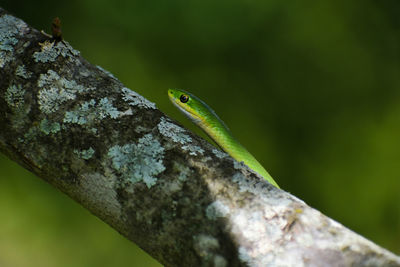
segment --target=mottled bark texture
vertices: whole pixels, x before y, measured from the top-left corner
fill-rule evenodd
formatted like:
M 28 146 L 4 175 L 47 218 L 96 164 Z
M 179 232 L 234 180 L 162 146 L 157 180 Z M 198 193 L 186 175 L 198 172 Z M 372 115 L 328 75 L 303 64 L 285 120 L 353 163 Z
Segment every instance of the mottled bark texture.
M 91 65 L 65 41 L 56 42 L 50 37 L 30 27 L 24 22 L 0 9 L 0 148 L 2 152 L 71 197 L 166 266 L 400 266 L 399 258 L 316 211 L 297 198 L 272 186 L 222 152 L 180 126 L 156 109 L 155 104 L 123 86 L 117 79 L 100 67 Z

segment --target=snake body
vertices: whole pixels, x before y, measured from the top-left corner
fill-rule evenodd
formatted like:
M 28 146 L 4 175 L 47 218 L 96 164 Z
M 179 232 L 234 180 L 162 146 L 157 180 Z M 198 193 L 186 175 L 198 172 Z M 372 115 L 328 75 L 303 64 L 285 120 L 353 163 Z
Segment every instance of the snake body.
M 242 162 L 254 171 L 266 179 L 270 183 L 276 187 L 279 188 L 278 184 L 274 180 L 258 161 L 235 139 L 226 125 L 209 106 L 197 97 L 190 93 L 183 90 L 173 89 L 168 89 L 168 95 L 171 101 L 179 110 L 196 124 L 226 152 L 232 157 L 239 162 Z

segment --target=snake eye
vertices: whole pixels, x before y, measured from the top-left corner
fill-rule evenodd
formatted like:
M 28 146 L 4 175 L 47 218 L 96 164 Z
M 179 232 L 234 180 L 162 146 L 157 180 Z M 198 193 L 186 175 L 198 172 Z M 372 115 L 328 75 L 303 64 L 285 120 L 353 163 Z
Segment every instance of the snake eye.
M 183 104 L 184 103 L 188 102 L 189 98 L 189 96 L 185 94 L 183 94 L 180 96 L 180 100 Z

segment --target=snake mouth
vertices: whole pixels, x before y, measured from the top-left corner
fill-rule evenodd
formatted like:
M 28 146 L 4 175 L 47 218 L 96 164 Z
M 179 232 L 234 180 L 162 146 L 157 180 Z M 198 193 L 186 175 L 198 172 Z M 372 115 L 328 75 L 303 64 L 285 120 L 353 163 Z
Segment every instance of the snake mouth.
M 170 95 L 170 91 L 168 91 L 169 95 L 168 93 L 170 99 L 174 106 L 176 106 L 180 112 L 181 112 L 192 121 L 196 124 L 198 124 L 202 121 L 199 116 L 199 115 L 193 112 L 191 112 L 191 110 L 186 108 L 178 103 L 179 99 L 178 101 L 171 93 Z

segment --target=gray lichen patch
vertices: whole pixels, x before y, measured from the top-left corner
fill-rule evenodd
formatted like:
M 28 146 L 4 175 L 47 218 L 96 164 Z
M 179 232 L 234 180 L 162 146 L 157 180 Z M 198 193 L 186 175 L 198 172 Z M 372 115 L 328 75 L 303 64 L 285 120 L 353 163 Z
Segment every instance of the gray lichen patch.
M 189 155 L 195 156 L 201 154 L 201 156 L 204 152 L 204 149 L 198 146 L 191 144 L 192 140 L 190 136 L 186 134 L 186 130 L 179 126 L 173 123 L 168 121 L 165 117 L 161 117 L 161 119 L 157 126 L 160 133 L 164 136 L 170 138 L 173 142 L 178 143 L 183 145 L 181 148 L 186 151 L 189 151 Z
M 74 110 L 66 112 L 63 121 L 66 123 L 72 123 L 81 125 L 93 123 L 96 120 L 103 119 L 109 117 L 113 119 L 117 118 L 121 113 L 112 105 L 112 101 L 107 98 L 102 98 L 97 105 L 94 99 L 87 101 L 83 103 L 78 107 Z
M 89 121 L 93 121 L 95 120 L 97 116 L 95 112 L 94 111 L 96 103 L 96 102 L 93 98 L 92 100 L 82 103 L 79 107 L 72 111 L 67 111 L 65 114 L 63 122 L 66 123 L 71 123 L 76 124 L 83 125 L 89 122 Z
M 228 215 L 231 211 L 229 207 L 230 206 L 225 205 L 221 200 L 216 200 L 206 207 L 206 215 L 208 219 L 212 220 L 216 220 L 220 217 L 224 217 Z
M 217 249 L 220 247 L 218 239 L 214 237 L 208 235 L 202 234 L 200 234 L 193 237 L 194 241 L 194 247 L 196 251 L 196 252 L 199 256 L 204 257 L 204 254 L 206 254 L 213 250 Z
M 178 176 L 178 180 L 182 182 L 186 181 L 188 178 L 188 171 L 181 171 Z M 190 170 L 189 168 L 186 169 Z
M 178 172 L 179 173 L 177 177 L 179 181 L 179 182 L 183 182 L 187 181 L 189 177 L 193 174 L 191 169 L 185 164 L 179 164 L 175 162 L 174 161 L 173 170 Z
M 98 115 L 101 119 L 108 117 L 112 118 L 113 119 L 117 118 L 120 114 L 120 113 L 117 108 L 116 108 L 112 105 L 112 101 L 105 97 L 105 98 L 100 99 L 99 103 L 96 108 Z
M 241 246 L 238 249 L 238 255 L 240 260 L 248 266 L 251 266 L 255 264 L 255 262 L 253 262 L 253 259 L 246 248 L 247 247 Z
M 59 123 L 57 122 L 51 122 L 46 119 L 43 119 L 40 124 L 39 127 L 41 131 L 47 135 L 51 133 L 56 133 L 60 131 L 61 127 Z
M 12 16 L 6 14 L 0 17 L 0 67 L 3 68 L 6 63 L 12 61 L 14 58 L 14 48 L 18 42 L 17 36 L 24 33 L 26 31 L 27 27 L 26 23 Z
M 182 144 L 186 144 L 192 142 L 192 138 L 189 135 L 185 134 L 186 130 L 173 123 L 167 121 L 165 117 L 161 117 L 161 119 L 157 127 L 158 127 L 159 132 L 164 136 L 172 139 L 173 142 Z
M 36 52 L 33 54 L 33 58 L 34 58 L 36 62 L 40 62 L 44 63 L 48 62 L 52 62 L 56 60 L 58 56 L 61 56 L 65 58 L 72 58 L 75 56 L 79 55 L 79 51 L 76 50 L 71 47 L 66 41 L 58 42 L 46 40 L 45 42 L 38 44 L 42 47 L 40 52 Z
M 20 127 L 23 127 L 26 121 L 26 116 L 29 111 L 29 105 L 26 104 L 25 97 L 26 92 L 20 84 L 10 84 L 4 94 L 4 99 L 10 108 L 12 113 L 10 113 L 10 118 L 12 122 L 12 127 L 16 129 L 20 129 Z
M 91 133 L 94 133 L 92 134 L 96 135 L 98 134 L 98 130 L 95 128 L 93 127 L 89 129 Z
M 26 70 L 24 65 L 19 65 L 16 69 L 15 73 L 16 75 L 21 77 L 27 79 L 31 77 L 32 73 Z
M 279 190 L 274 190 L 277 189 L 264 179 L 260 178 L 261 179 L 247 179 L 245 175 L 240 171 L 237 171 L 232 177 L 232 182 L 237 184 L 239 187 L 239 192 L 248 192 L 255 195 L 260 195 L 264 197 L 265 195 L 265 191 L 269 189 L 270 195 L 266 196 L 269 197 L 274 196 L 278 194 Z M 292 200 L 284 199 L 279 199 L 279 203 L 272 203 L 270 200 L 270 204 L 272 205 L 276 204 L 277 205 L 285 205 Z
M 5 99 L 8 105 L 15 108 L 20 108 L 24 103 L 24 97 L 25 91 L 22 87 L 21 85 L 15 85 L 13 84 L 8 87 L 6 92 L 5 95 Z
M 239 161 L 234 160 L 233 163 L 233 165 L 234 169 L 238 170 L 242 172 L 248 172 L 253 173 L 256 171 L 254 171 L 247 166 L 243 161 L 237 162 Z
M 80 150 L 74 149 L 74 153 L 78 155 L 81 158 L 87 160 L 89 159 L 94 155 L 95 151 L 91 146 L 89 149 L 84 150 Z
M 0 17 L 0 50 L 5 51 L 13 51 L 14 47 L 14 45 L 19 41 L 14 37 L 19 34 L 18 33 L 18 29 L 16 26 L 18 20 L 14 17 L 7 14 Z
M 52 70 L 48 70 L 46 74 L 41 74 L 38 80 L 38 85 L 41 89 L 38 95 L 38 99 L 39 105 L 40 110 L 46 114 L 49 114 L 57 111 L 62 104 L 67 101 L 75 99 L 77 93 L 81 93 L 87 90 L 91 90 L 94 88 L 86 88 L 81 85 L 77 84 L 77 82 L 73 80 L 69 80 L 63 77 L 60 77 L 56 72 Z
M 27 132 L 24 133 L 24 138 L 20 138 L 19 142 L 24 143 L 26 144 L 30 142 L 36 137 L 38 133 L 37 131 L 37 127 L 35 126 L 30 128 L 29 128 Z
M 12 53 L 10 52 L 0 51 L 0 68 L 3 68 L 6 63 L 12 61 L 14 58 Z
M 150 189 L 157 181 L 157 175 L 161 173 L 165 170 L 165 166 L 163 165 L 164 149 L 158 141 L 154 137 L 152 134 L 147 134 L 140 138 L 137 144 L 127 144 L 122 146 L 116 145 L 109 149 L 108 154 L 112 161 L 112 166 L 121 176 L 125 181 L 134 184 L 140 182 L 144 182 Z
M 222 256 L 215 252 L 219 250 L 220 246 L 218 239 L 210 235 L 202 234 L 200 234 L 193 237 L 193 246 L 196 253 L 199 256 L 206 262 L 208 262 L 207 266 L 209 266 L 224 267 L 228 265 L 228 261 Z
M 228 157 L 228 154 L 224 152 L 223 152 L 220 150 L 213 148 L 215 149 L 212 149 L 213 154 L 218 158 L 222 159 Z
M 244 170 L 248 168 L 244 163 L 243 161 L 239 162 L 238 161 L 234 161 L 234 168 L 238 170 Z
M 190 155 L 197 156 L 195 155 L 201 154 L 201 156 L 204 152 L 204 148 L 203 150 L 201 147 L 189 144 L 187 145 L 182 146 L 182 149 L 186 151 L 189 151 L 189 155 Z
M 23 138 L 19 138 L 19 142 L 24 143 L 29 143 L 39 136 L 43 135 L 57 134 L 62 129 L 66 130 L 63 124 L 62 126 L 59 122 L 53 121 L 47 118 L 43 118 L 39 123 L 35 123 L 24 133 L 24 137 Z
M 123 95 L 123 99 L 129 103 L 129 105 L 134 106 L 140 107 L 141 108 L 152 109 L 156 109 L 156 105 L 148 100 L 142 96 L 133 91 L 128 88 L 124 87 L 125 88 L 122 88 Z

